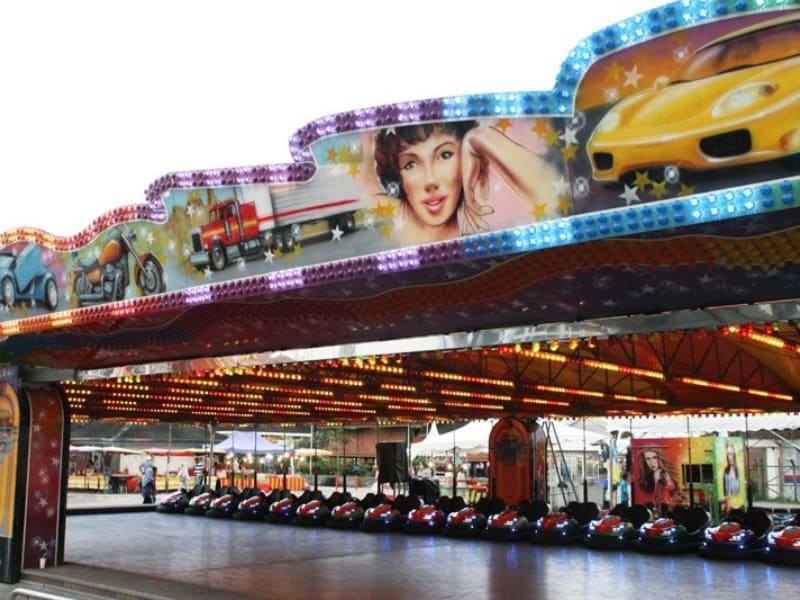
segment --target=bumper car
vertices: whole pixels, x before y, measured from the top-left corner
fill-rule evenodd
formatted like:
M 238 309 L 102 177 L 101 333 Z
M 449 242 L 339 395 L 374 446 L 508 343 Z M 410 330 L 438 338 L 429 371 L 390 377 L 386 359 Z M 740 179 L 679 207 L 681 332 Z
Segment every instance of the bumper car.
M 703 539 L 697 549 L 700 556 L 711 558 L 740 559 L 746 559 L 760 555 L 766 546 L 768 535 L 772 529 L 772 519 L 764 509 L 752 508 L 747 511 L 736 509 L 730 511 L 718 526 L 706 528 L 703 535 Z
M 516 509 L 508 508 L 499 513 L 491 515 L 487 520 L 486 527 L 482 534 L 484 538 L 492 540 L 505 541 L 513 541 L 525 539 L 530 535 L 530 525 L 526 516 Z
M 410 511 L 403 528 L 406 533 L 415 534 L 428 534 L 441 532 L 447 520 L 447 516 L 445 512 L 436 505 L 427 504 L 419 508 Z
M 280 498 L 264 494 L 261 490 L 254 490 L 250 497 L 242 498 L 233 514 L 233 518 L 239 520 L 263 520 L 271 502 L 272 503 Z
M 442 534 L 451 537 L 476 537 L 482 535 L 487 526 L 487 517 L 475 507 L 466 507 L 462 509 L 448 514 L 445 526 L 442 530 Z
M 226 492 L 211 501 L 205 512 L 205 516 L 212 518 L 231 518 L 236 511 L 243 496 L 238 490 L 229 488 Z
M 782 527 L 773 531 L 768 534 L 766 544 L 761 555 L 762 559 L 768 562 L 793 565 L 800 565 L 800 513 L 798 513 Z
M 292 494 L 291 494 L 271 504 L 270 505 L 265 515 L 265 520 L 270 523 L 281 524 L 290 523 L 294 517 L 299 505 L 298 499 Z
M 205 491 L 189 499 L 188 505 L 184 509 L 184 514 L 196 516 L 200 516 L 204 515 L 209 505 L 217 497 L 212 491 Z
M 651 519 L 651 512 L 643 505 L 634 505 L 629 507 L 624 505 L 617 505 L 607 514 L 598 520 L 591 521 L 588 531 L 582 542 L 587 548 L 600 549 L 607 549 L 611 550 L 628 548 L 634 545 L 639 536 L 639 529 Z
M 636 541 L 636 549 L 644 552 L 661 553 L 670 553 L 693 552 L 697 549 L 703 538 L 703 533 L 710 524 L 710 515 L 703 508 L 698 506 L 690 507 L 678 506 L 665 517 L 643 524 L 639 532 L 639 537 Z
M 407 497 L 401 494 L 391 503 L 383 503 L 377 506 L 365 510 L 364 517 L 360 527 L 361 530 L 370 532 L 381 531 L 396 531 L 401 529 L 407 520 L 407 514 L 412 510 L 419 508 L 420 504 L 419 500 L 417 496 Z
M 361 500 L 354 499 L 348 496 L 343 504 L 336 504 L 331 509 L 331 515 L 326 524 L 328 527 L 338 529 L 351 529 L 358 528 L 362 524 L 365 512 L 368 509 L 390 501 L 384 494 L 377 494 L 370 492 Z
M 358 501 L 352 500 L 336 506 L 331 511 L 330 516 L 326 522 L 327 527 L 339 529 L 351 529 L 359 527 L 363 521 L 365 510 Z
M 324 526 L 332 513 L 326 502 L 320 499 L 314 499 L 299 505 L 291 521 L 293 525 L 308 526 Z
M 180 514 L 184 513 L 185 508 L 188 507 L 190 498 L 206 491 L 211 491 L 207 488 L 198 486 L 190 491 L 180 490 L 170 494 L 164 499 L 160 503 L 156 508 L 157 512 L 169 514 Z
M 550 545 L 563 545 L 582 540 L 587 535 L 590 522 L 599 518 L 600 511 L 596 503 L 592 502 L 581 503 L 573 502 L 563 510 L 545 515 L 535 521 L 531 530 L 531 539 L 534 543 Z

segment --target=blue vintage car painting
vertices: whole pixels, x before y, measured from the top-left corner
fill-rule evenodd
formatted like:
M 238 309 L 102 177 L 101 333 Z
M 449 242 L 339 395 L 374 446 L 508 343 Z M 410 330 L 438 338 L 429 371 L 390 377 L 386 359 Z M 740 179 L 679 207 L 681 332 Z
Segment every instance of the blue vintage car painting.
M 55 276 L 51 270 L 42 264 L 41 255 L 41 247 L 36 244 L 29 244 L 16 254 L 8 251 L 0 251 L 0 300 L 7 308 L 22 300 L 42 304 L 50 310 L 56 310 L 59 300 L 59 294 Z

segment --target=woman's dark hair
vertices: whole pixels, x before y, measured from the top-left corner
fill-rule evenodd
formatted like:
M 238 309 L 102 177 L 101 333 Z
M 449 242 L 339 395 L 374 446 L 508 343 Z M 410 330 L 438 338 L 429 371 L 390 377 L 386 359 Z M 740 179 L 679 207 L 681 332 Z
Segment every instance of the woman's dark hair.
M 382 187 L 388 193 L 406 202 L 407 197 L 402 187 L 398 157 L 403 148 L 426 140 L 433 134 L 438 132 L 447 135 L 452 135 L 461 140 L 468 131 L 477 126 L 477 121 L 470 121 L 440 122 L 395 127 L 380 130 L 375 136 L 374 149 L 375 170 Z

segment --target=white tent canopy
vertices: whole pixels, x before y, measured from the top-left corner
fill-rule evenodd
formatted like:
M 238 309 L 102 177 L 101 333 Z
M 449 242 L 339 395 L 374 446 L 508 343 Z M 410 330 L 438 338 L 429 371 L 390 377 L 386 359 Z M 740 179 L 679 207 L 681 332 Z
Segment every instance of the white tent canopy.
M 473 421 L 462 427 L 450 432 L 442 434 L 434 422 L 424 441 L 412 445 L 411 450 L 412 457 L 452 453 L 454 448 L 457 452 L 468 453 L 473 453 L 487 452 L 490 433 L 497 420 Z M 556 437 L 563 451 L 574 451 L 583 449 L 584 443 L 588 446 L 594 445 L 607 436 L 587 429 L 584 439 L 584 430 L 577 426 L 573 427 L 563 422 L 551 421 L 553 427 L 549 430 L 551 434 L 551 442 L 557 450 Z

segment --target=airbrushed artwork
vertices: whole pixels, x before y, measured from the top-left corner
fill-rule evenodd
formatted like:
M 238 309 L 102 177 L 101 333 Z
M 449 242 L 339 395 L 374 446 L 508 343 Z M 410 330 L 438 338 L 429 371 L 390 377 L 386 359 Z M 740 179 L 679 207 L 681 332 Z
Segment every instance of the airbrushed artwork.
M 800 88 L 794 75 L 800 65 L 800 10 L 764 10 L 682 26 L 613 52 L 600 51 L 575 81 L 572 102 L 544 110 L 535 104 L 546 94 L 484 95 L 431 100 L 337 115 L 321 125 L 299 130 L 292 147 L 296 165 L 171 174 L 151 185 L 148 204 L 115 211 L 80 235 L 58 239 L 33 229 L 6 233 L 0 241 L 0 323 L 50 315 L 41 325 L 71 322 L 70 311 L 186 290 L 192 302 L 200 302 L 209 286 L 407 249 L 413 257 L 425 246 L 452 243 L 466 253 L 489 251 L 505 254 L 594 239 L 615 237 L 785 208 L 771 200 L 755 206 L 744 193 L 731 195 L 726 209 L 697 209 L 696 196 L 794 175 L 800 150 L 800 126 L 793 112 L 800 101 Z M 589 41 L 589 46 L 603 43 L 600 33 Z M 634 215 L 629 208 L 653 205 Z

